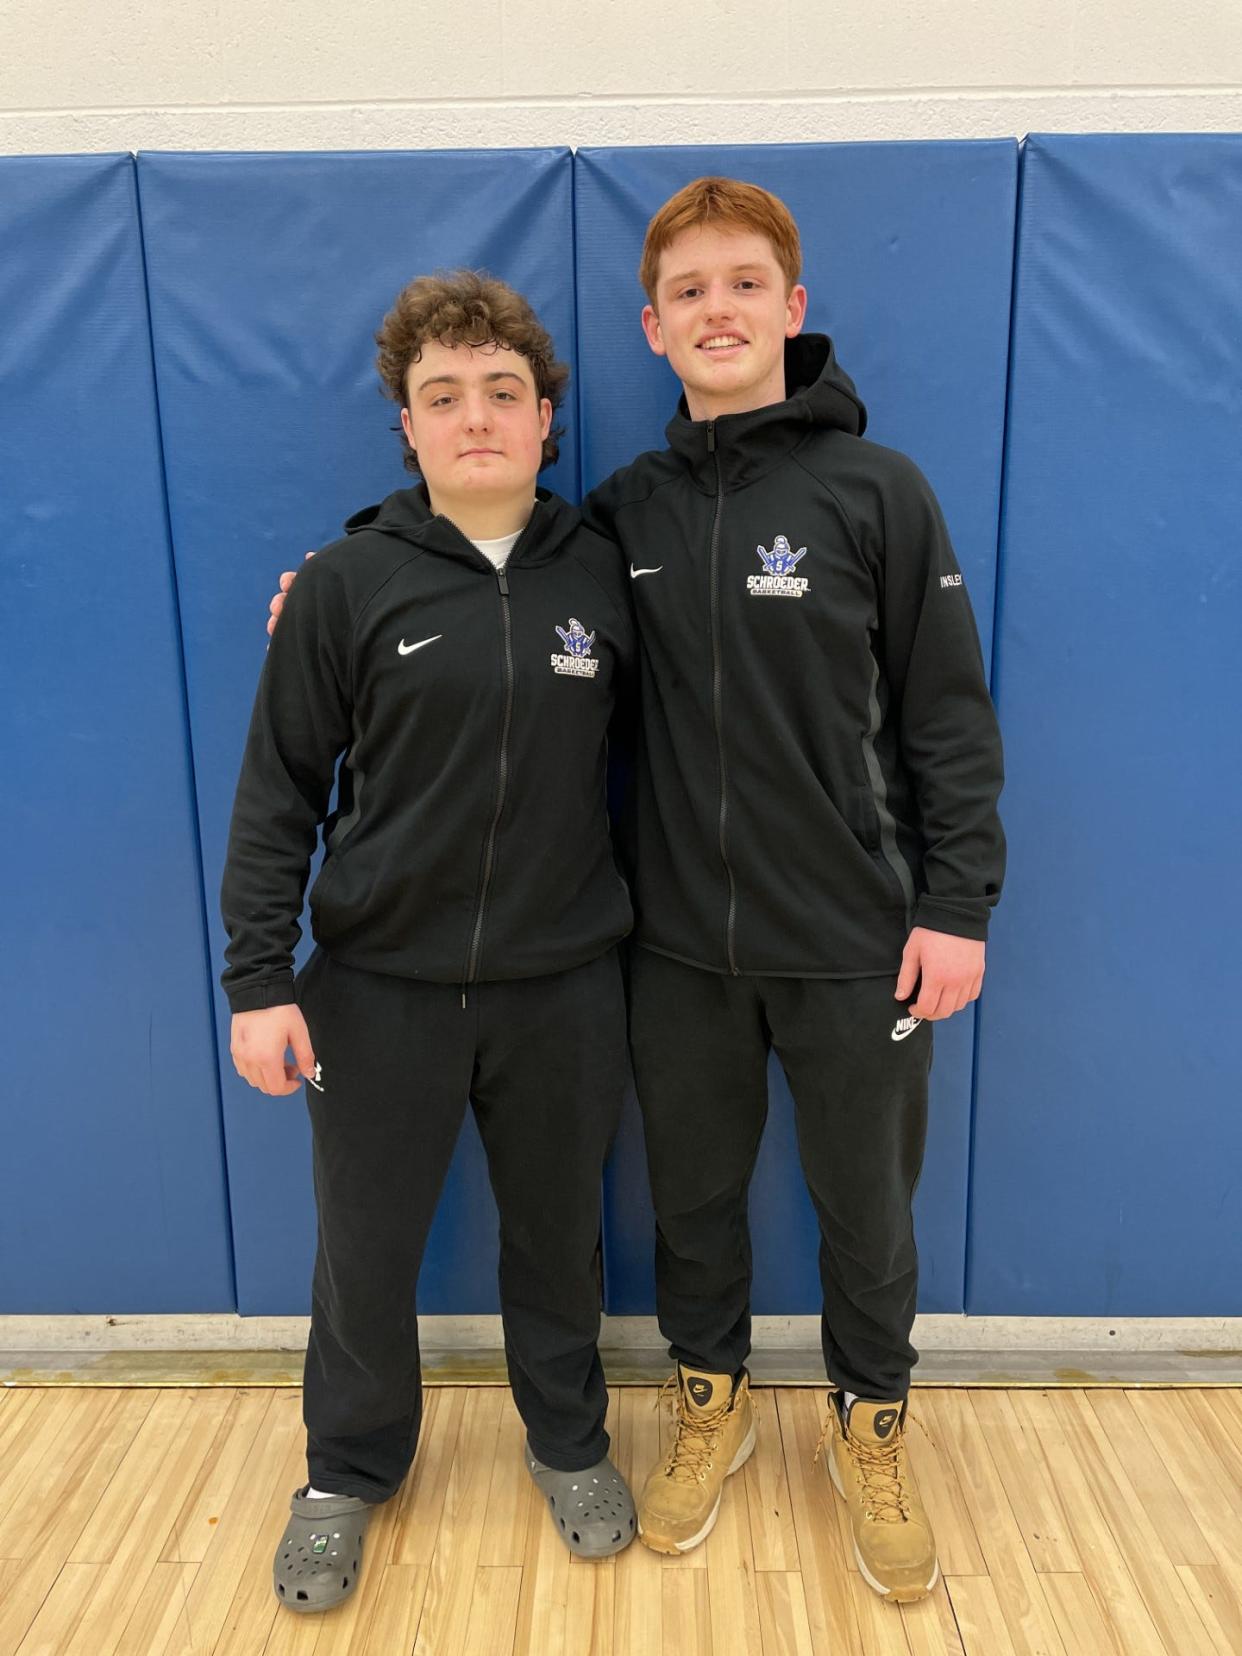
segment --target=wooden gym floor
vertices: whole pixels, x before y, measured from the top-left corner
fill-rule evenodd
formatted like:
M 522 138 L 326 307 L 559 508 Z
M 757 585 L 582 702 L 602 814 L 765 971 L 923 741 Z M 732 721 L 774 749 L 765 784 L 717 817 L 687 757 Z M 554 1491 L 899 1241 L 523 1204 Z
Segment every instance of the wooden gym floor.
M 926 1603 L 899 1608 L 880 1603 L 854 1570 L 841 1506 L 813 1455 L 822 1422 L 823 1389 L 759 1389 L 759 1449 L 744 1471 L 728 1481 L 717 1527 L 704 1547 L 682 1559 L 663 1559 L 637 1545 L 602 1565 L 570 1559 L 521 1465 L 521 1426 L 504 1387 L 431 1387 L 418 1459 L 403 1491 L 372 1520 L 359 1591 L 327 1616 L 294 1616 L 273 1599 L 269 1570 L 293 1488 L 305 1478 L 299 1392 L 291 1387 L 128 1388 L 11 1387 L 0 1393 L 0 1656 L 460 1656 L 1011 1656 L 1242 1656 L 1242 1389 L 915 1389 L 907 1443 L 937 1532 L 944 1580 Z M 613 1390 L 610 1424 L 618 1465 L 636 1484 L 654 1460 L 669 1424 L 652 1386 Z

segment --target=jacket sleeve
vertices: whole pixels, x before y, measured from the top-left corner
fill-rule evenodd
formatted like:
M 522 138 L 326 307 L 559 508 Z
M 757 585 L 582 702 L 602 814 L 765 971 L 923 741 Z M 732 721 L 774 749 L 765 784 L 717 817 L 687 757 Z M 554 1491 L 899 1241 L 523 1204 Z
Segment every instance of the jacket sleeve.
M 289 592 L 260 676 L 233 807 L 221 896 L 222 913 L 229 938 L 221 981 L 234 1013 L 294 1002 L 293 950 L 301 934 L 299 918 L 318 827 L 326 818 L 337 760 L 350 739 L 352 645 L 349 607 L 339 572 L 320 557 L 305 566 Z
M 915 788 L 924 845 L 923 886 L 916 902 L 912 925 L 977 940 L 985 940 L 991 911 L 999 899 L 1005 866 L 1005 841 L 996 805 L 1004 781 L 1000 732 L 987 685 L 978 635 L 967 592 L 938 503 L 928 481 L 911 461 L 884 493 L 884 549 L 883 628 L 885 673 L 899 725 L 902 755 Z

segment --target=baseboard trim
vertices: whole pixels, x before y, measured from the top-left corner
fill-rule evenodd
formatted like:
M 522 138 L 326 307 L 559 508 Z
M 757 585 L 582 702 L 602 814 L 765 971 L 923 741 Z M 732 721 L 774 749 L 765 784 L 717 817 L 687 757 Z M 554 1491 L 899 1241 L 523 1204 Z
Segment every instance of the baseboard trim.
M 1007 1317 L 930 1314 L 917 1317 L 912 1340 L 925 1359 L 937 1352 L 1044 1352 L 1175 1353 L 1187 1356 L 1242 1355 L 1242 1317 L 1160 1318 Z M 305 1349 L 310 1319 L 303 1317 L 247 1317 L 227 1314 L 0 1316 L 0 1353 L 185 1352 L 299 1352 Z M 502 1348 L 500 1319 L 497 1315 L 420 1317 L 420 1341 L 425 1352 L 490 1352 Z M 755 1351 L 815 1351 L 819 1345 L 818 1316 L 756 1316 L 752 1327 Z M 601 1326 L 600 1346 L 616 1353 L 657 1351 L 662 1344 L 654 1317 L 604 1317 Z

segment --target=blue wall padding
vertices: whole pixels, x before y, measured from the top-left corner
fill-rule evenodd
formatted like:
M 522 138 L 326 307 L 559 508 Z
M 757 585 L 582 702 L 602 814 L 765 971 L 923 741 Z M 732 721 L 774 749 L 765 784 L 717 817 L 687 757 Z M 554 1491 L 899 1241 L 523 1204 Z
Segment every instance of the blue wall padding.
M 938 491 L 971 591 L 986 655 L 990 648 L 996 560 L 1018 147 L 1011 141 L 747 147 L 586 150 L 578 153 L 576 177 L 580 380 L 583 482 L 587 489 L 643 448 L 662 446 L 664 425 L 675 409 L 677 386 L 666 363 L 648 352 L 638 321 L 645 299 L 636 274 L 647 219 L 670 194 L 696 177 L 713 172 L 747 179 L 777 193 L 792 209 L 802 234 L 809 328 L 830 332 L 869 409 L 868 436 L 912 455 Z M 937 1031 L 929 1152 L 917 1206 L 924 1311 L 961 1310 L 963 1299 L 973 1019 L 965 1014 Z M 795 1313 L 818 1309 L 817 1230 L 796 1159 L 791 1104 L 783 1078 L 774 1066 L 772 1115 L 752 1190 L 756 1313 Z M 638 1312 L 653 1308 L 649 1214 L 637 1117 L 630 1111 L 612 1170 L 606 1248 L 610 1310 Z
M 1242 136 L 1033 137 L 1026 147 L 1020 226 L 997 661 L 998 692 L 1008 751 L 1011 869 L 981 1018 L 968 1308 L 981 1313 L 1238 1315 L 1242 1310 L 1242 1096 L 1237 985 L 1242 784 L 1238 731 L 1242 692 Z
M 530 297 L 564 357 L 573 362 L 572 162 L 567 150 L 529 152 L 143 155 L 139 172 L 174 550 L 180 594 L 214 971 L 224 964 L 218 895 L 234 785 L 264 646 L 267 602 L 281 570 L 300 563 L 304 551 L 336 538 L 348 513 L 412 481 L 401 465 L 396 407 L 379 392 L 371 337 L 402 285 L 419 273 L 450 265 L 486 266 Z M 307 1309 L 314 1231 L 307 1118 L 302 1097 L 270 1100 L 236 1079 L 228 1053 L 230 1015 L 216 990 L 239 1303 L 242 1312 L 291 1313 Z M 473 1123 L 463 1137 L 429 1245 L 418 1304 L 423 1311 L 482 1312 L 496 1309 L 496 1215 Z M 576 493 L 577 459 L 572 430 L 545 482 Z
M 264 1098 L 236 1079 L 229 1056 L 218 891 L 231 801 L 277 573 L 335 535 L 347 513 L 408 481 L 373 367 L 373 331 L 403 281 L 435 265 L 487 265 L 529 294 L 578 374 L 584 430 L 546 480 L 571 496 L 661 437 L 677 387 L 641 337 L 637 261 L 646 218 L 676 187 L 709 170 L 752 178 L 787 199 L 803 227 L 811 327 L 830 331 L 871 412 L 870 436 L 911 453 L 940 493 L 995 672 L 1009 777 L 1002 808 L 1012 851 L 981 1012 L 937 1028 L 929 1155 L 917 1207 L 924 1310 L 1022 1314 L 1239 1315 L 1242 1113 L 1233 975 L 1242 909 L 1233 867 L 1242 838 L 1242 554 L 1242 136 L 1038 137 L 1026 145 L 1012 317 L 1015 145 L 1005 142 L 566 152 L 142 156 L 99 156 L 0 160 L 0 379 L 0 675 L 9 874 L 4 892 L 0 1313 L 305 1311 L 314 1234 L 304 1100 Z M 752 1197 L 759 1314 L 817 1310 L 816 1229 L 797 1166 L 789 1091 L 773 1063 L 770 1120 Z M 495 1212 L 476 1132 L 468 1126 L 432 1233 L 419 1308 L 462 1313 L 495 1310 Z M 606 1180 L 607 1309 L 650 1311 L 652 1223 L 633 1102 Z M 996 638 L 991 639 L 1003 440 L 1005 481 Z
M 1 968 L 4 1148 L 0 1160 L 0 1310 L 6 1313 L 135 1313 L 230 1310 L 233 1296 L 219 1102 L 177 618 L 167 532 L 133 163 L 127 155 L 0 160 L 0 382 L 0 700 L 4 721 L 5 940 Z

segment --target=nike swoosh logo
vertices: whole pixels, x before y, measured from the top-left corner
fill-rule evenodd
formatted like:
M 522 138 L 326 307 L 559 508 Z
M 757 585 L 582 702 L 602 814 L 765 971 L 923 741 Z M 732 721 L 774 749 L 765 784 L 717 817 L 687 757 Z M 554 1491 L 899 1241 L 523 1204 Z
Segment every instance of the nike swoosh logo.
M 632 579 L 637 578 L 641 576 L 660 572 L 664 566 L 657 566 L 653 568 L 637 568 L 631 564 L 630 569 L 630 575 Z
M 891 1040 L 900 1041 L 905 1039 L 915 1032 L 923 1020 L 918 1018 L 899 1020 L 891 1034 Z
M 409 645 L 405 644 L 404 639 L 400 642 L 398 647 L 400 655 L 406 655 L 424 647 L 432 642 L 436 641 L 444 635 L 434 635 L 434 636 Z

